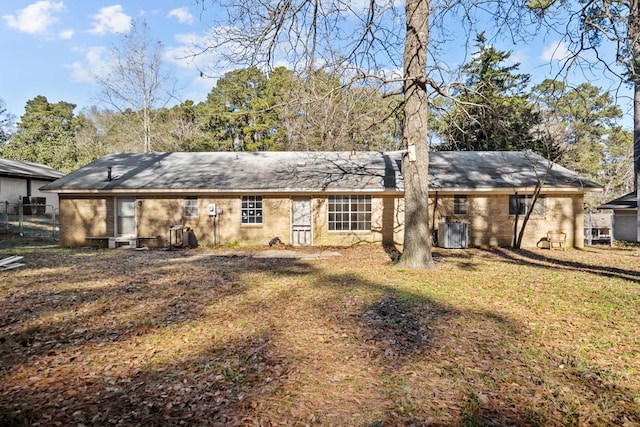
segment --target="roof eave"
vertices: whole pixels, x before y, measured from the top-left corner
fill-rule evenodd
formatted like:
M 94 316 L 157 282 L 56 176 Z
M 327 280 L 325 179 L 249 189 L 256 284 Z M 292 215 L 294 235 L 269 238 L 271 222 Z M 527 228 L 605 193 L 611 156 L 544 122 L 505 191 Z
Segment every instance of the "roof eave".
M 535 191 L 536 186 L 523 186 L 515 187 L 488 187 L 444 188 L 430 188 L 429 192 L 437 192 L 443 194 L 472 194 L 476 193 L 483 194 L 489 193 L 496 194 L 532 193 Z M 586 192 L 600 192 L 604 190 L 602 188 L 584 187 L 546 187 L 546 186 L 541 189 L 544 194 L 582 194 Z
M 308 188 L 298 189 L 192 189 L 124 189 L 120 189 L 45 189 L 43 191 L 61 194 L 88 195 L 108 195 L 129 194 L 152 195 L 179 194 L 241 194 L 253 193 L 268 194 L 305 194 L 338 193 L 365 193 L 388 194 L 398 195 L 404 192 L 398 189 L 348 188 L 337 188 L 315 189 Z

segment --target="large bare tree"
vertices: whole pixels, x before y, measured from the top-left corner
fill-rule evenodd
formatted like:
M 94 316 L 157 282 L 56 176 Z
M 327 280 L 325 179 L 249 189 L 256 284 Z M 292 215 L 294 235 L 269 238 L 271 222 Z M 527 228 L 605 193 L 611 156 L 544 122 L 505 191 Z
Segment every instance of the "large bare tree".
M 101 87 L 100 100 L 111 108 L 123 114 L 123 118 L 134 118 L 137 122 L 144 153 L 152 150 L 152 126 L 154 113 L 158 108 L 166 106 L 173 97 L 175 90 L 175 80 L 170 72 L 165 68 L 163 58 L 163 45 L 158 41 L 153 41 L 150 36 L 148 24 L 144 21 L 140 22 L 133 21 L 130 32 L 122 35 L 121 45 L 114 47 L 111 53 L 108 69 L 95 73 L 94 78 Z
M 435 67 L 438 48 L 450 35 L 447 17 L 457 12 L 456 28 L 476 23 L 477 18 L 471 12 L 491 9 L 493 29 L 502 29 L 504 25 L 521 22 L 517 20 L 501 19 L 507 13 L 524 10 L 514 2 L 491 0 L 487 2 L 407 0 L 403 3 L 392 0 L 351 1 L 347 0 L 198 0 L 206 13 L 209 6 L 215 7 L 210 15 L 213 19 L 211 38 L 200 48 L 204 52 L 217 52 L 220 59 L 215 66 L 222 67 L 240 63 L 269 67 L 283 61 L 300 74 L 321 68 L 333 71 L 340 70 L 346 84 L 379 85 L 389 93 L 402 94 L 404 99 L 404 113 L 402 133 L 403 149 L 403 173 L 405 181 L 405 229 L 404 248 L 400 263 L 407 267 L 422 268 L 433 266 L 428 217 L 428 126 L 429 92 L 448 96 L 447 85 L 451 83 L 445 69 Z M 433 59 L 433 66 L 427 67 L 427 59 Z M 431 37 L 438 34 L 438 41 Z
M 409 267 L 427 267 L 432 265 L 428 210 L 428 166 L 429 162 L 428 143 L 428 128 L 427 124 L 428 108 L 426 66 L 428 34 L 429 0 L 406 0 L 406 37 L 404 53 L 403 82 L 404 103 L 403 144 L 407 151 L 403 157 L 403 174 L 405 181 L 405 224 L 404 247 L 401 263 Z

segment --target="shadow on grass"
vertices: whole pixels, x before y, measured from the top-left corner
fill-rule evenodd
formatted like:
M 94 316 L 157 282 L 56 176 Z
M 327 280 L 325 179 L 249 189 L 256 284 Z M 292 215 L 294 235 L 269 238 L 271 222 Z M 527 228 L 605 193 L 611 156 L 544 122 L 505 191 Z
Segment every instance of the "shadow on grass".
M 615 266 L 600 266 L 578 262 L 560 259 L 551 251 L 547 255 L 539 251 L 534 251 L 523 249 L 516 250 L 504 249 L 495 249 L 495 253 L 504 259 L 511 262 L 521 264 L 526 264 L 539 267 L 558 269 L 569 271 L 574 270 L 591 273 L 595 275 L 612 278 L 617 278 L 636 283 L 640 283 L 640 276 L 637 271 L 623 269 Z
M 569 387 L 574 394 L 599 395 L 618 419 L 640 420 L 638 412 L 628 409 L 630 390 L 603 387 L 603 381 L 585 381 L 578 373 L 554 384 L 545 373 L 556 369 L 559 356 L 531 354 L 533 346 L 525 326 L 490 310 L 447 305 L 416 289 L 399 285 L 407 276 L 390 270 L 390 265 L 369 266 L 381 270 L 375 280 L 358 273 L 358 267 L 337 269 L 336 262 L 309 262 L 217 256 L 203 252 L 143 253 L 112 252 L 93 257 L 70 251 L 65 256 L 67 264 L 50 279 L 53 289 L 30 283 L 38 269 L 16 276 L 17 282 L 0 306 L 7 313 L 0 327 L 0 425 L 62 424 L 107 425 L 273 425 L 277 424 L 384 425 L 546 425 L 579 423 L 580 409 L 571 414 L 572 398 L 552 393 L 555 386 Z M 120 354 L 133 343 L 144 350 L 137 354 Z M 427 286 L 430 273 L 411 273 Z M 198 331 L 188 337 L 180 331 L 191 329 Z M 94 286 L 106 277 L 115 280 Z M 539 388 L 549 395 L 534 396 Z

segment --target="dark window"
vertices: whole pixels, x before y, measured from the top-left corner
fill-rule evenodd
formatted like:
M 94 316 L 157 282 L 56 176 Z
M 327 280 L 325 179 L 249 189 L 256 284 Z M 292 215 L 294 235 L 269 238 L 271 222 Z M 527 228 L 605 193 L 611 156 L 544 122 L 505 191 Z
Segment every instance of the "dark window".
M 517 196 L 513 195 L 509 197 L 509 215 L 517 215 L 521 216 L 526 215 L 530 207 L 533 200 L 532 196 L 524 195 L 519 195 Z M 546 212 L 546 202 L 545 197 L 539 196 L 534 207 L 532 214 L 532 216 L 545 216 Z
M 367 195 L 340 195 L 338 196 L 329 196 L 328 200 L 329 204 L 328 213 L 328 226 L 330 231 L 371 231 L 371 196 Z
M 457 215 L 467 215 L 468 213 L 468 199 L 466 195 L 454 195 L 454 214 Z

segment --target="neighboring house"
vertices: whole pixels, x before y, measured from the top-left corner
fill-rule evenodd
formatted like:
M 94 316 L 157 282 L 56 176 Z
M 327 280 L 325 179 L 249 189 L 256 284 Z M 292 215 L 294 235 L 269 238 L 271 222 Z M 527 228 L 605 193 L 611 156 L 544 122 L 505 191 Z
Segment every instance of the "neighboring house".
M 585 216 L 584 233 L 585 231 L 585 244 L 607 243 L 611 243 L 612 231 L 612 215 L 604 213 L 587 213 Z
M 190 237 L 201 245 L 238 243 L 265 245 L 277 236 L 284 243 L 296 245 L 350 245 L 367 242 L 402 245 L 404 229 L 402 159 L 400 153 L 360 152 L 214 152 L 194 153 L 121 154 L 108 155 L 46 186 L 44 190 L 58 193 L 60 200 L 60 233 L 62 246 L 85 245 L 89 238 L 107 238 L 138 243 L 141 238 L 149 245 L 166 246 L 188 227 Z M 442 221 L 468 222 L 468 244 L 475 246 L 508 246 L 512 244 L 514 221 L 521 223 L 537 182 L 548 170 L 548 162 L 539 155 L 526 151 L 518 152 L 430 152 L 430 212 L 434 231 Z M 600 190 L 599 186 L 556 164 L 547 174 L 541 200 L 534 208 L 522 247 L 534 247 L 551 228 L 566 231 L 569 246 L 583 246 L 583 196 L 586 191 Z
M 632 242 L 637 242 L 637 199 L 635 191 L 597 207 L 600 210 L 613 210 L 613 216 L 612 225 L 613 233 L 613 239 L 618 240 Z
M 0 158 L 0 203 L 8 204 L 9 211 L 15 211 L 18 204 L 22 202 L 26 204 L 30 203 L 34 200 L 52 206 L 54 210 L 58 210 L 58 198 L 56 194 L 40 192 L 40 187 L 50 183 L 65 175 L 61 172 L 42 164 Z M 4 206 L 0 210 L 4 212 Z

